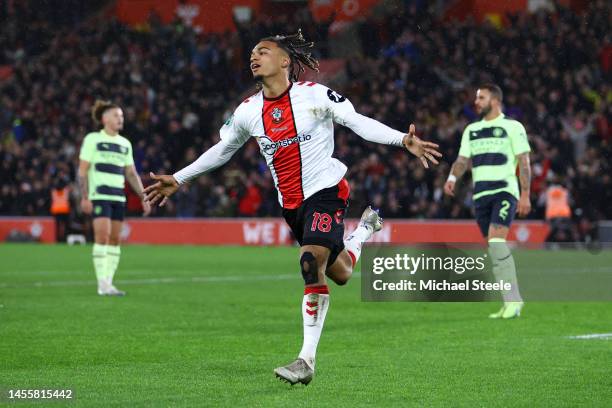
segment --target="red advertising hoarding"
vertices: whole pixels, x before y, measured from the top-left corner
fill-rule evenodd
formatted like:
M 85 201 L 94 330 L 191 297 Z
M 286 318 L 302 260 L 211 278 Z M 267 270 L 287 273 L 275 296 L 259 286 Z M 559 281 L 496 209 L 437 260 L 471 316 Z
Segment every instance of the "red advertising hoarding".
M 175 18 L 180 18 L 184 23 L 204 32 L 223 32 L 227 30 L 235 30 L 234 19 L 234 13 L 244 9 L 254 20 L 263 15 L 276 15 L 285 14 L 295 7 L 290 7 L 292 2 L 277 2 L 266 0 L 225 0 L 221 2 L 214 0 L 163 0 L 117 0 L 113 11 L 119 20 L 131 25 L 145 25 L 152 14 L 157 14 L 163 23 L 168 23 Z M 327 20 L 333 15 L 336 22 L 348 22 L 367 14 L 371 8 L 380 2 L 380 0 L 309 0 L 308 5 L 311 12 L 316 20 Z
M 309 0 L 309 7 L 315 19 L 320 20 L 325 20 L 329 19 L 331 15 L 334 15 L 334 21 L 343 22 L 352 21 L 360 17 L 367 16 L 371 8 L 380 3 L 380 0 Z
M 221 2 L 210 0 L 190 0 L 186 1 L 172 0 L 118 0 L 115 4 L 114 12 L 120 21 L 133 25 L 144 25 L 153 12 L 165 23 L 169 23 L 175 18 L 179 18 L 187 24 L 205 32 L 222 32 L 226 30 L 235 30 L 233 13 L 235 8 L 245 7 L 257 14 L 261 9 L 263 0 L 225 0 Z
M 293 241 L 290 231 L 284 220 L 273 218 L 233 218 L 201 219 L 164 219 L 128 218 L 124 224 L 122 238 L 125 243 L 152 244 L 230 245 L 291 245 Z M 373 242 L 396 243 L 394 244 L 425 242 L 463 242 L 470 243 L 483 241 L 475 222 L 470 220 L 456 221 L 445 221 L 386 220 L 382 230 L 373 236 Z M 11 230 L 18 230 L 39 236 L 41 242 L 51 243 L 55 242 L 53 217 L 30 218 L 26 217 L 0 218 L 0 238 L 3 242 Z M 520 221 L 513 224 L 510 233 L 509 240 L 522 242 L 541 243 L 545 241 L 549 231 L 547 223 L 536 221 Z M 346 220 L 346 231 L 352 231 L 357 224 L 358 220 Z
M 51 217 L 0 217 L 0 242 L 4 242 L 12 232 L 17 232 L 29 235 L 39 242 L 51 243 L 55 242 L 55 220 Z
M 124 226 L 123 237 L 126 242 L 137 243 L 205 244 L 212 245 L 224 244 L 233 245 L 287 245 L 293 242 L 289 228 L 282 219 L 228 219 L 178 220 L 174 219 L 162 220 L 129 219 Z M 401 220 L 386 220 L 382 230 L 373 236 L 373 242 L 398 243 L 439 242 L 482 242 L 483 239 L 474 221 L 425 221 Z M 517 222 L 511 229 L 509 239 L 513 241 L 540 243 L 545 241 L 548 234 L 548 226 L 542 222 Z M 347 220 L 346 231 L 351 231 L 357 226 L 357 220 Z

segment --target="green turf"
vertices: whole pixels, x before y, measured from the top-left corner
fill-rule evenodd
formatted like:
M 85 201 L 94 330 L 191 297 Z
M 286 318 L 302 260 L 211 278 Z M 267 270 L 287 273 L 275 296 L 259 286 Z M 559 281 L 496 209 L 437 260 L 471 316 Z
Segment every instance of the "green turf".
M 571 335 L 612 332 L 612 305 L 608 303 L 529 303 L 521 318 L 514 321 L 491 321 L 485 317 L 498 306 L 492 303 L 361 303 L 358 277 L 344 287 L 331 287 L 331 303 L 318 353 L 316 377 L 310 386 L 290 386 L 274 379 L 272 368 L 292 361 L 301 346 L 301 316 L 302 284 L 294 248 L 190 247 L 124 246 L 117 285 L 129 292 L 126 298 L 103 298 L 96 296 L 89 247 L 0 245 L 0 388 L 73 388 L 77 399 L 70 406 L 102 407 L 233 406 L 333 407 L 378 406 L 501 406 L 612 406 L 612 340 L 570 340 Z

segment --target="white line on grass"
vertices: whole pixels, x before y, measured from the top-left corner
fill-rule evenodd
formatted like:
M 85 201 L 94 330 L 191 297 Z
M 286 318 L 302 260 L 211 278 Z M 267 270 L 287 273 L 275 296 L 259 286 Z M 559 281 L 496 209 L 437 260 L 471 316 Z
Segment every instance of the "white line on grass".
M 117 285 L 149 285 L 175 283 L 203 283 L 226 282 L 257 281 L 266 281 L 299 279 L 301 275 L 297 274 L 267 275 L 235 275 L 213 276 L 185 277 L 152 278 L 140 279 L 120 279 L 116 281 Z M 21 283 L 0 283 L 0 288 L 17 288 L 40 287 L 57 287 L 80 286 L 90 286 L 95 285 L 95 280 L 56 281 Z M 359 276 L 361 273 L 353 273 L 353 276 Z
M 568 336 L 569 339 L 585 340 L 594 339 L 604 339 L 608 340 L 612 339 L 612 333 L 601 333 L 599 334 L 591 334 L 572 336 Z

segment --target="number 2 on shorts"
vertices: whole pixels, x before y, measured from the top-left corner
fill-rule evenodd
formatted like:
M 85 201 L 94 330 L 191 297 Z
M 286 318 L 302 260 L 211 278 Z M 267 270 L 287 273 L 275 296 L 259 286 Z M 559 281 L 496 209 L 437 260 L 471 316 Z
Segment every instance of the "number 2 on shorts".
M 502 203 L 502 205 L 499 212 L 499 217 L 503 220 L 505 220 L 508 215 L 508 209 L 509 209 L 511 205 L 509 201 L 507 200 L 503 200 Z

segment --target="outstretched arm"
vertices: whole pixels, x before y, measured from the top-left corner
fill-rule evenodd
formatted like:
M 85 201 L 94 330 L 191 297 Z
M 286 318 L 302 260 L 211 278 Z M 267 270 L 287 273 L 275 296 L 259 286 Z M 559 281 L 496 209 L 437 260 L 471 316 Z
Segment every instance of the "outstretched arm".
M 468 168 L 469 162 L 469 158 L 464 156 L 459 155 L 456 160 L 453 164 L 451 168 L 449 176 L 444 186 L 445 193 L 451 196 L 454 196 L 454 191 L 456 180 L 462 177 Z
M 155 183 L 144 189 L 145 196 L 145 200 L 152 205 L 160 201 L 159 206 L 163 206 L 167 201 L 168 197 L 176 192 L 181 184 L 185 183 L 205 173 L 213 170 L 225 164 L 241 146 L 241 144 L 232 144 L 222 139 L 222 140 L 205 152 L 195 161 L 186 167 L 172 175 L 161 175 L 149 174 Z
M 359 136 L 368 141 L 376 143 L 398 146 L 402 146 L 404 138 L 406 134 L 396 130 L 381 123 L 374 119 L 368 117 L 357 112 L 353 108 L 352 111 L 342 112 L 344 114 L 333 117 L 337 122 L 349 128 Z M 351 103 L 347 101 L 344 103 Z
M 435 164 L 439 164 L 436 158 L 443 155 L 437 151 L 438 145 L 434 143 L 424 141 L 416 136 L 416 130 L 414 124 L 410 125 L 408 134 L 403 133 L 389 127 L 373 119 L 358 113 L 353 108 L 352 112 L 344 112 L 341 119 L 340 123 L 348 127 L 365 140 L 377 143 L 399 146 L 403 146 L 414 155 L 419 158 L 425 168 L 429 167 L 427 159 Z
M 241 146 L 237 144 L 230 144 L 223 139 L 204 153 L 195 161 L 186 167 L 175 173 L 173 176 L 179 184 L 183 184 L 203 174 L 213 170 L 225 164 Z
M 150 175 L 155 182 L 144 190 L 145 196 L 145 200 L 152 205 L 159 201 L 159 206 L 163 206 L 167 201 L 169 196 L 173 194 L 178 190 L 179 186 L 205 173 L 213 170 L 225 164 L 233 155 L 249 138 L 251 133 L 248 129 L 248 127 L 243 125 L 241 118 L 244 117 L 240 105 L 236 110 L 233 116 L 227 120 L 220 130 L 220 141 L 201 155 L 199 158 L 189 165 L 172 175 L 156 175 L 152 173 Z
M 429 168 L 428 160 L 435 164 L 439 164 L 436 158 L 443 156 L 437 151 L 438 145 L 434 143 L 424 141 L 416 136 L 415 126 L 412 123 L 407 134 L 391 128 L 373 119 L 358 113 L 348 99 L 334 91 L 324 86 L 317 85 L 317 99 L 326 112 L 331 113 L 333 121 L 349 128 L 365 140 L 377 143 L 399 146 L 403 146 L 410 152 L 419 158 L 424 167 Z

